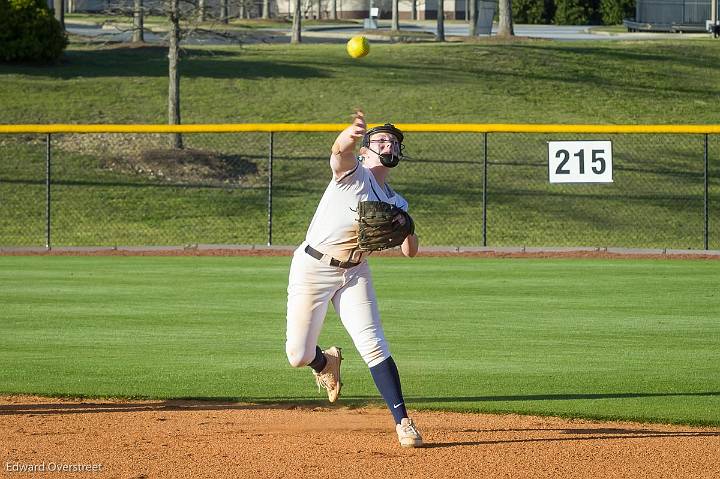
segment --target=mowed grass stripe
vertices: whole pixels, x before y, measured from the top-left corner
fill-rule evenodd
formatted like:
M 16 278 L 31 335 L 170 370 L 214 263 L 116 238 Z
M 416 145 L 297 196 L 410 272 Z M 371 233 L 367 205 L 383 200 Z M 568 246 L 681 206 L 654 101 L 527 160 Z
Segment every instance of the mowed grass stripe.
M 720 424 L 720 303 L 718 299 L 720 264 L 716 261 L 420 258 L 372 258 L 375 281 L 388 340 L 400 370 L 410 408 L 554 415 L 696 424 Z M 198 257 L 0 257 L 0 335 L 0 393 L 84 396 L 232 398 L 245 401 L 298 403 L 322 401 L 307 370 L 288 367 L 284 354 L 286 282 L 290 258 Z M 329 313 L 320 344 L 344 346 L 344 404 L 381 403 L 366 367 L 334 313 Z

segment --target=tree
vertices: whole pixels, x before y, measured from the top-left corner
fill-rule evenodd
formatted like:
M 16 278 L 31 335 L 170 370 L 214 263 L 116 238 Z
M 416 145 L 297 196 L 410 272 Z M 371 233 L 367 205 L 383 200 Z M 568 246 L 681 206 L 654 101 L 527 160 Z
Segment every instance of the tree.
M 133 28 L 132 41 L 136 43 L 140 43 L 144 42 L 144 21 L 143 0 L 134 0 L 133 21 Z
M 595 5 L 597 1 L 589 0 L 556 0 L 556 7 L 554 23 L 560 25 L 586 25 L 591 23 L 598 15 L 597 9 Z
M 180 108 L 180 78 L 178 66 L 179 59 L 180 25 L 180 17 L 179 0 L 165 0 L 167 4 L 167 14 L 170 24 L 168 56 L 169 61 L 168 104 L 168 123 L 172 125 L 179 125 L 181 121 Z M 181 134 L 175 133 L 171 135 L 171 148 L 181 149 L 183 146 Z
M 296 44 L 301 43 L 301 0 L 295 0 L 295 7 L 294 9 L 293 20 L 291 38 L 291 43 Z
M 603 24 L 608 25 L 616 25 L 621 24 L 624 19 L 629 18 L 633 18 L 635 14 L 635 0 L 601 0 L 600 7 L 600 11 Z
M 513 20 L 512 13 L 512 0 L 499 0 L 499 14 L 498 31 L 497 35 L 501 37 L 507 37 L 514 36 Z
M 477 34 L 478 10 L 478 0 L 469 0 L 469 9 L 468 7 L 469 13 L 469 36 L 473 37 L 478 35 Z
M 228 24 L 228 0 L 221 0 L 220 3 L 220 22 L 224 24 Z
M 200 13 L 205 4 L 205 0 L 163 0 L 159 5 L 159 12 L 166 17 L 169 25 L 168 40 L 168 125 L 181 125 L 181 82 L 180 65 L 181 55 L 180 42 L 183 37 L 198 31 L 227 39 L 235 38 L 231 34 L 201 29 L 198 24 L 202 17 Z M 183 140 L 181 133 L 173 133 L 170 137 L 170 148 L 183 149 Z M 142 18 L 143 0 L 134 0 L 132 5 L 134 18 Z M 135 33 L 142 33 L 142 19 L 139 24 L 134 20 L 133 34 L 135 40 Z M 128 15 L 129 11 L 126 9 L 123 14 Z M 227 13 L 224 17 L 227 21 Z
M 444 28 L 444 0 L 438 0 L 437 15 L 437 35 L 436 37 L 437 41 L 443 42 L 445 41 Z
M 65 8 L 64 0 L 53 0 L 54 15 L 60 24 L 63 31 L 65 31 L 64 14 L 64 6 Z
M 392 15 L 391 30 L 396 32 L 399 31 L 399 0 L 392 0 Z
M 549 23 L 553 16 L 547 14 L 547 9 L 546 2 L 535 0 L 512 0 L 512 7 L 513 23 L 515 22 L 529 24 L 536 24 Z
M 56 62 L 61 56 L 63 51 L 67 45 L 67 36 L 49 8 L 46 0 L 0 0 L 0 62 L 9 61 Z

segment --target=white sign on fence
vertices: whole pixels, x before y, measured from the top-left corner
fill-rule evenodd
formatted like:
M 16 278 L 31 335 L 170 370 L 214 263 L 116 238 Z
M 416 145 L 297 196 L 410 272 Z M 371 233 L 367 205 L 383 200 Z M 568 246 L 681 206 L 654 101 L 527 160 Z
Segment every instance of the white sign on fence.
M 612 141 L 548 141 L 549 183 L 613 183 L 612 164 Z

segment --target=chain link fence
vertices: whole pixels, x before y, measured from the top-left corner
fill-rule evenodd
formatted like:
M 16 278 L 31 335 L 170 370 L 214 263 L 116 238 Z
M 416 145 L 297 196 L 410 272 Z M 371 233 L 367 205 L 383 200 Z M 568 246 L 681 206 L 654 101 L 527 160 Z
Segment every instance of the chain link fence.
M 0 247 L 236 245 L 295 245 L 301 243 L 318 202 L 331 177 L 328 154 L 338 130 L 323 132 L 279 132 L 183 133 L 184 149 L 169 149 L 169 133 L 0 133 Z M 406 130 L 406 157 L 390 177 L 391 186 L 407 198 L 423 246 L 472 247 L 539 246 L 698 249 L 720 249 L 720 205 L 720 135 L 655 133 L 479 133 L 416 131 Z M 603 140 L 612 141 L 614 174 L 612 183 L 555 184 L 548 181 L 548 141 Z

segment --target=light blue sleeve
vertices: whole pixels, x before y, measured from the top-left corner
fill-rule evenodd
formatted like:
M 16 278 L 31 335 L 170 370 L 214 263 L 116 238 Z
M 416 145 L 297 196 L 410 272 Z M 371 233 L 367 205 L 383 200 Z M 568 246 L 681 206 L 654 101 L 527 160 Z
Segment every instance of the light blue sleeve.
M 395 205 L 399 208 L 406 212 L 410 211 L 409 210 L 409 205 L 407 200 L 402 196 L 396 192 Z

